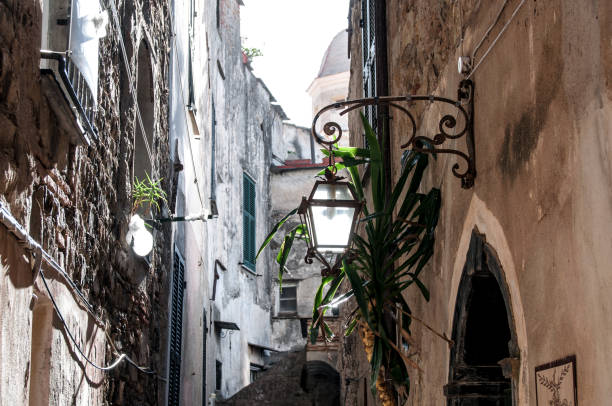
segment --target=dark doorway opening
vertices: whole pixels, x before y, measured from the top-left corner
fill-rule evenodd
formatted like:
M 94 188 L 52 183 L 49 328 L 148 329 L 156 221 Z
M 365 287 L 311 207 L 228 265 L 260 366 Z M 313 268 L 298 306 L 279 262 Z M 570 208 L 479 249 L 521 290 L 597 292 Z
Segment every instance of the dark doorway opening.
M 455 345 L 451 351 L 449 374 L 449 382 L 444 388 L 448 406 L 514 406 L 513 385 L 514 368 L 518 363 L 518 350 L 508 291 L 498 259 L 492 247 L 487 244 L 484 236 L 474 230 L 472 237 L 458 292 L 453 325 L 453 338 Z

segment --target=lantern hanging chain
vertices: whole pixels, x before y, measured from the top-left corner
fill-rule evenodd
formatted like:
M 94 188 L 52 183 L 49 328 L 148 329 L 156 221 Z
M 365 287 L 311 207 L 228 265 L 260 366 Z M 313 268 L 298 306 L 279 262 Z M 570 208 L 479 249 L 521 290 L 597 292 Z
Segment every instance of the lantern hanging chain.
M 466 79 L 470 79 L 473 74 L 474 74 L 481 64 L 486 58 L 490 52 L 497 42 L 501 37 L 508 27 L 518 12 L 525 2 L 525 0 L 522 0 L 517 6 L 512 14 L 508 20 L 482 57 L 480 58 L 478 63 L 474 67 L 466 78 Z M 495 24 L 497 21 L 489 28 L 492 28 Z M 481 43 L 484 41 L 484 37 L 481 41 Z M 489 33 L 490 29 L 485 36 Z M 474 55 L 475 51 L 471 54 Z
M 329 166 L 331 173 L 334 176 L 334 178 L 337 173 L 337 169 L 335 159 L 335 157 L 332 144 L 331 146 L 330 144 L 328 149 L 329 151 Z

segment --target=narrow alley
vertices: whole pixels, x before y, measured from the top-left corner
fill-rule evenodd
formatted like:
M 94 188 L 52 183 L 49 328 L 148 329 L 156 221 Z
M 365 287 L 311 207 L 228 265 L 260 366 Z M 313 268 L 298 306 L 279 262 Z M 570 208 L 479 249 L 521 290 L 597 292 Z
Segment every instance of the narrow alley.
M 0 0 L 0 406 L 84 405 L 153 406 L 406 406 L 605 406 L 612 400 L 612 318 L 612 233 L 612 1 L 556 0 L 308 0 Z

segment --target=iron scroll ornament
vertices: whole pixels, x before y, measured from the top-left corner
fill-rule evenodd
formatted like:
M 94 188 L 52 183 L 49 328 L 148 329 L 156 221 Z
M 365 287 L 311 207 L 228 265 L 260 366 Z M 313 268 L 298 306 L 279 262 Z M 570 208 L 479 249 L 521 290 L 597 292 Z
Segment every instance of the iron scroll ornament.
M 390 96 L 356 99 L 333 103 L 321 109 L 314 117 L 311 132 L 315 140 L 321 145 L 328 149 L 332 149 L 342 136 L 341 126 L 335 122 L 328 122 L 323 125 L 323 134 L 333 138 L 329 139 L 317 133 L 316 128 L 317 122 L 320 116 L 327 111 L 341 109 L 340 115 L 370 105 L 392 107 L 404 113 L 411 121 L 412 130 L 409 140 L 401 146 L 402 149 L 407 148 L 420 152 L 430 153 L 453 154 L 464 160 L 465 169 L 461 171 L 458 161 L 452 167 L 453 174 L 460 179 L 462 188 L 467 189 L 473 187 L 476 175 L 475 160 L 475 152 L 473 128 L 473 107 L 474 85 L 471 80 L 467 79 L 460 82 L 457 93 L 457 100 L 430 95 Z M 421 135 L 417 136 L 417 128 L 416 121 L 409 108 L 412 103 L 418 101 L 441 102 L 451 105 L 457 109 L 457 115 L 463 116 L 464 127 L 459 131 L 451 132 L 457 125 L 457 117 L 447 113 L 440 119 L 437 133 L 431 137 Z M 445 141 L 459 139 L 465 136 L 466 152 L 450 148 L 443 147 Z

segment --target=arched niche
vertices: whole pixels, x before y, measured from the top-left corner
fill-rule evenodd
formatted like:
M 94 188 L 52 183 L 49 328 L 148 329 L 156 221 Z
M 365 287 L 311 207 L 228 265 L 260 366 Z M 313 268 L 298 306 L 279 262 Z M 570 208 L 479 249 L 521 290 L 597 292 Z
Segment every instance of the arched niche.
M 134 179 L 143 180 L 147 175 L 151 177 L 152 167 L 151 159 L 145 143 L 146 139 L 152 154 L 153 145 L 154 123 L 154 97 L 153 74 L 151 60 L 151 56 L 147 42 L 141 41 L 138 49 L 136 86 L 137 102 L 145 133 L 143 134 L 137 115 L 135 118 L 135 131 L 133 161 L 133 175 Z
M 471 238 L 459 285 L 454 311 L 452 337 L 455 344 L 451 350 L 448 383 L 444 388 L 448 406 L 511 406 L 516 404 L 520 350 L 518 346 L 516 331 L 509 290 L 496 252 L 486 241 L 485 236 L 474 229 Z

